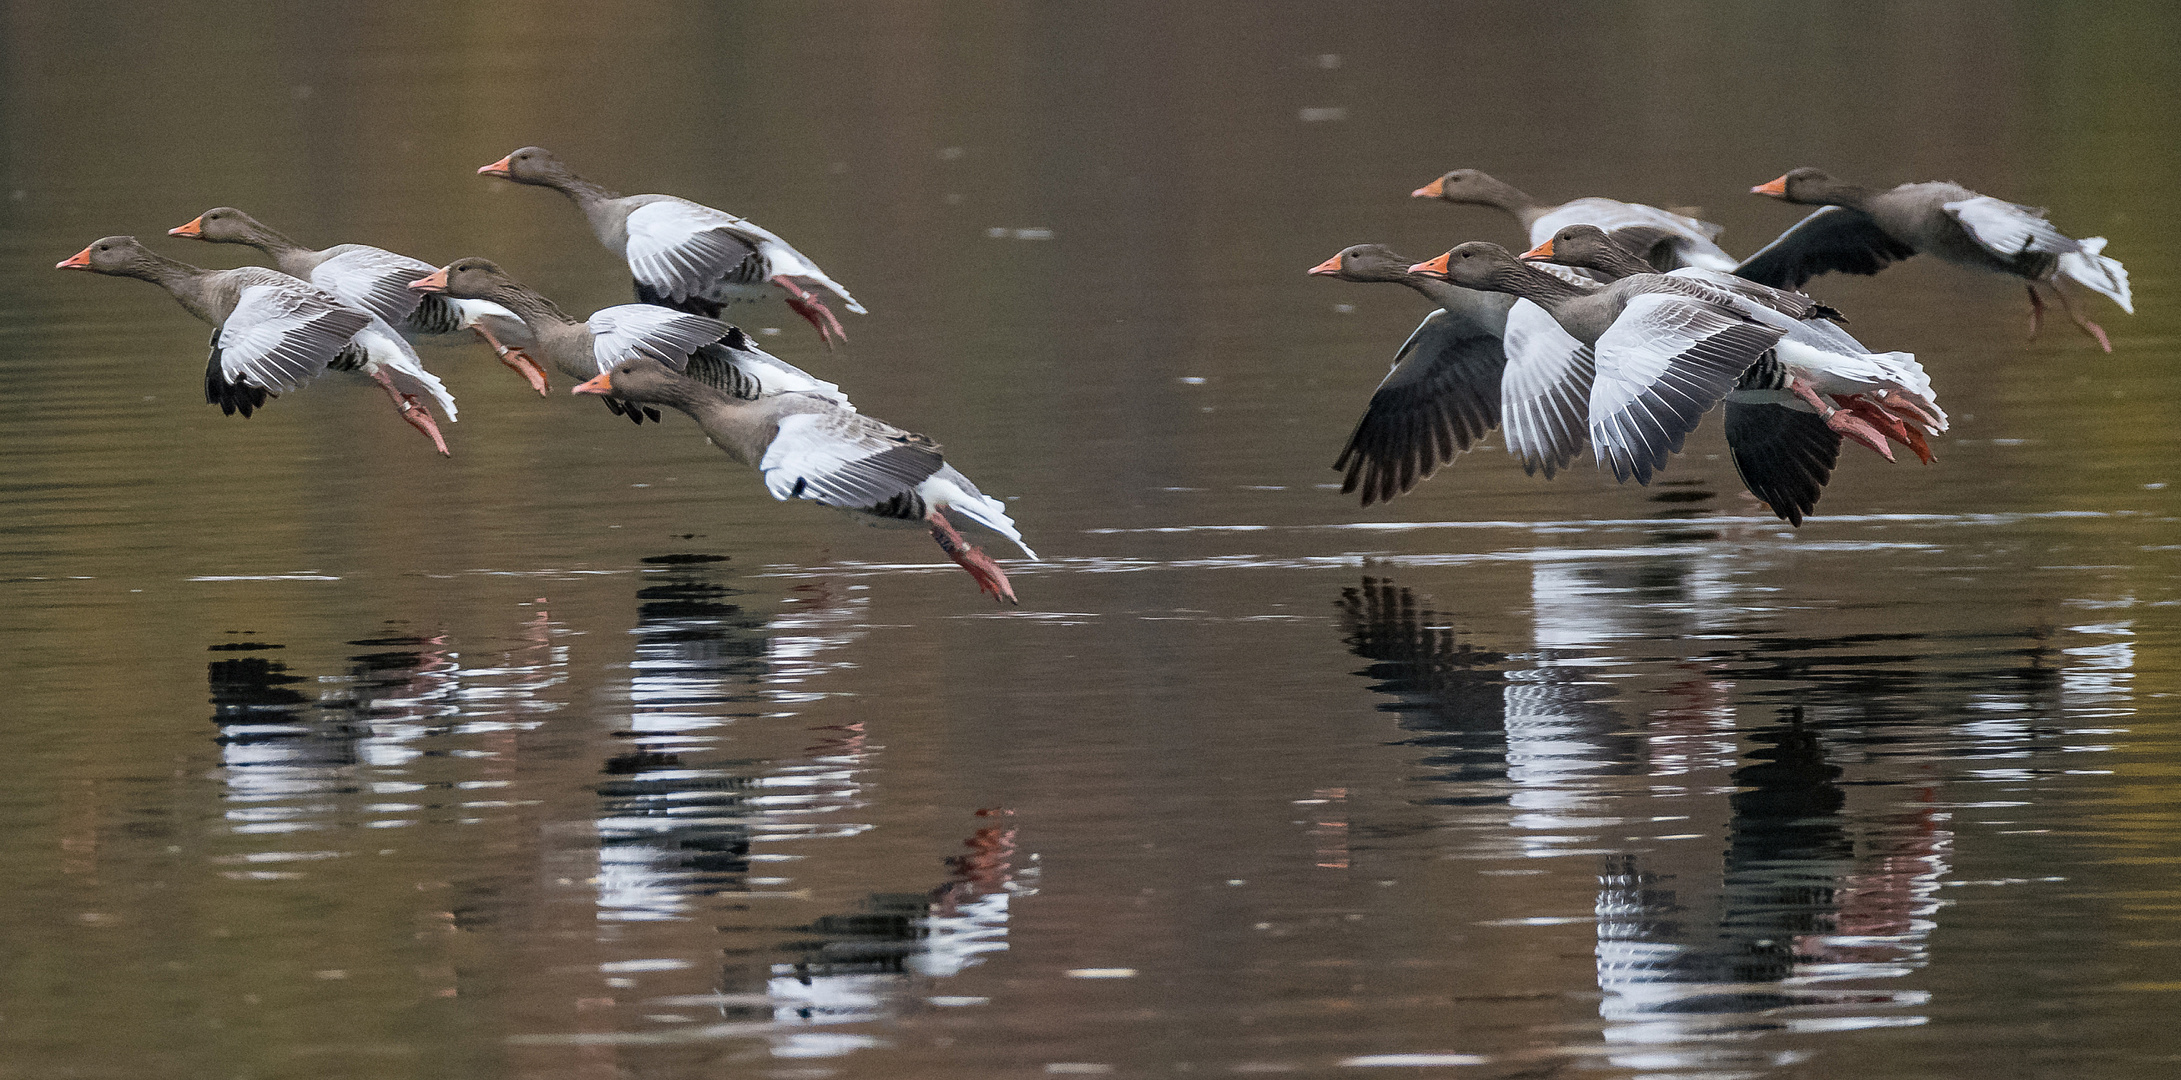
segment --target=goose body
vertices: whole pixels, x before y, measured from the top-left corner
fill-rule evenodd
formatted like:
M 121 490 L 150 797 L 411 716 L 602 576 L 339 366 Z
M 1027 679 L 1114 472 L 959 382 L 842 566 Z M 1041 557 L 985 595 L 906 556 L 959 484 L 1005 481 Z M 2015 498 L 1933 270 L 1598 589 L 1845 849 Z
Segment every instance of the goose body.
M 2071 318 L 2107 352 L 2112 350 L 2104 330 L 2077 310 L 2059 282 L 2067 279 L 2106 296 L 2132 315 L 2132 294 L 2124 265 L 2104 255 L 2105 238 L 2071 239 L 2050 223 L 2043 210 L 1995 199 L 1950 182 L 1909 183 L 1882 190 L 1846 183 L 1816 169 L 1800 168 L 1750 190 L 1793 203 L 1821 206 L 1738 267 L 1739 275 L 1780 288 L 1798 288 L 1811 278 L 1827 272 L 1874 274 L 1892 263 L 1922 252 L 1959 266 L 2022 278 L 2032 305 L 2032 337 L 2041 325 L 2043 304 L 2037 286 L 2048 286 Z
M 167 231 L 172 235 L 252 247 L 271 257 L 282 272 L 308 282 L 381 319 L 411 341 L 435 340 L 470 332 L 494 348 L 503 363 L 522 376 L 542 395 L 549 389 L 543 371 L 521 351 L 530 341 L 529 329 L 510 311 L 489 301 L 460 299 L 410 290 L 406 286 L 436 269 L 430 262 L 362 244 L 343 244 L 324 249 L 308 249 L 238 209 L 216 206 L 183 225 Z
M 386 390 L 404 419 L 432 440 L 441 455 L 450 453 L 423 398 L 435 400 L 451 422 L 458 417 L 453 397 L 386 320 L 292 275 L 256 266 L 214 272 L 155 254 L 127 235 L 99 239 L 57 267 L 142 279 L 162 286 L 191 314 L 215 327 L 205 377 L 206 400 L 229 414 L 251 415 L 267 398 L 305 385 L 329 369 L 359 372 Z
M 758 471 L 769 494 L 782 501 L 805 500 L 844 511 L 874 524 L 928 526 L 942 551 L 974 576 L 982 590 L 1010 604 L 1017 600 L 1003 570 L 979 549 L 965 542 L 945 516 L 949 509 L 1010 539 L 1028 558 L 1037 559 L 1001 502 L 984 495 L 967 477 L 947 463 L 933 440 L 861 414 L 838 396 L 799 390 L 744 398 L 647 357 L 624 361 L 575 388 L 576 393 L 611 395 L 631 402 L 669 406 L 690 415 L 712 443 L 736 461 Z
M 639 302 L 657 304 L 708 317 L 719 317 L 725 304 L 780 298 L 816 327 L 827 345 L 846 338 L 844 329 L 826 305 L 822 294 L 830 294 L 855 314 L 867 310 L 810 259 L 775 234 L 747 220 L 709 206 L 671 195 L 651 194 L 620 196 L 580 177 L 546 149 L 526 146 L 477 171 L 519 183 L 552 188 L 567 196 L 582 210 L 602 245 L 628 262 Z

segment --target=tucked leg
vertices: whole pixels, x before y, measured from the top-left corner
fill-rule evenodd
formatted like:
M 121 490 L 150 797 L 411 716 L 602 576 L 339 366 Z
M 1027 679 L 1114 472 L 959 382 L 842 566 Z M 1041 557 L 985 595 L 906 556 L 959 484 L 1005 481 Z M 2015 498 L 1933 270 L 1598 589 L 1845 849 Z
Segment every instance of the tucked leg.
M 2031 305 L 2031 311 L 2029 340 L 2035 340 L 2041 329 L 2044 304 L 2037 291 L 2035 282 L 2026 282 L 2026 287 Z
M 836 339 L 845 343 L 845 329 L 822 300 L 785 275 L 780 275 L 769 279 L 771 283 L 787 291 L 787 304 L 819 330 L 824 344 L 830 349 Z
M 389 395 L 403 419 L 431 439 L 439 453 L 446 457 L 452 455 L 429 411 L 415 396 L 401 392 L 383 370 L 374 368 L 369 374 Z
M 501 362 L 525 377 L 535 391 L 542 396 L 548 396 L 549 384 L 545 371 L 536 362 L 520 349 L 506 346 L 497 339 L 481 324 L 473 327 L 476 333 L 494 349 Z
M 980 549 L 968 543 L 946 518 L 941 510 L 935 508 L 926 516 L 934 539 L 946 554 L 975 578 L 981 590 L 1010 605 L 1019 603 L 1003 570 Z
M 2058 284 L 2053 283 L 2053 290 L 2063 309 L 2080 328 L 2098 342 L 2104 352 L 2111 353 L 2112 349 L 2105 331 L 2079 311 L 2067 294 Z

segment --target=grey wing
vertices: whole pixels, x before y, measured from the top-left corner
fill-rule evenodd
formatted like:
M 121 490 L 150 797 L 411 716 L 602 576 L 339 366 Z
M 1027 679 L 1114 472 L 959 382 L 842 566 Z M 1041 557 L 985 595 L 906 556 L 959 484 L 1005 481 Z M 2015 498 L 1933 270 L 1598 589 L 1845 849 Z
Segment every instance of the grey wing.
M 1619 481 L 1633 477 L 1645 485 L 1698 424 L 1702 415 L 1732 390 L 1741 373 L 1784 335 L 1780 328 L 1758 324 L 1727 307 L 1691 300 L 1670 290 L 1637 294 L 1597 343 L 1597 369 L 1589 411 L 1590 437 L 1599 459 L 1610 463 Z
M 2082 245 L 2062 233 L 2047 220 L 2042 210 L 1982 195 L 1942 204 L 1942 210 L 1960 223 L 1978 243 L 2002 259 L 2019 260 L 2025 256 L 2049 258 L 2078 251 Z
M 1433 312 L 1418 326 L 1397 355 L 1394 368 L 1380 385 L 1333 468 L 1344 471 L 1343 495 L 1361 488 L 1364 507 L 1405 493 L 1499 425 L 1501 376 L 1507 362 L 1499 338 L 1443 310 Z
M 1783 519 L 1798 527 L 1817 503 L 1837 461 L 1842 438 L 1816 414 L 1769 403 L 1754 404 L 1729 401 L 1724 406 L 1724 434 L 1735 469 L 1749 491 Z
M 1502 415 L 1509 451 L 1520 458 L 1527 474 L 1543 471 L 1548 480 L 1568 465 L 1587 442 L 1587 417 L 1595 370 L 1593 350 L 1565 332 L 1549 313 L 1526 299 L 1510 309 L 1504 345 L 1507 364 L 1502 380 Z
M 768 491 L 780 500 L 806 499 L 842 509 L 860 509 L 878 506 L 913 490 L 945 465 L 939 447 L 926 438 L 829 405 L 825 408 L 788 414 L 779 420 L 776 434 L 758 464 Z
M 613 306 L 594 313 L 587 322 L 593 336 L 594 360 L 602 373 L 625 360 L 641 356 L 660 361 L 678 372 L 685 368 L 694 352 L 727 336 L 732 328 L 718 320 L 651 305 L 638 304 Z
M 669 301 L 712 298 L 720 284 L 758 254 L 758 242 L 740 231 L 741 221 L 723 211 L 678 199 L 662 199 L 642 205 L 628 215 L 625 255 L 634 279 Z
M 254 386 L 276 394 L 293 388 L 320 375 L 355 335 L 372 321 L 368 314 L 342 304 L 329 295 L 296 282 L 292 285 L 260 284 L 243 287 L 233 310 L 222 321 L 215 345 L 216 363 L 227 382 Z
M 310 282 L 341 299 L 345 303 L 377 316 L 393 326 L 401 326 L 424 300 L 425 295 L 407 286 L 437 269 L 421 260 L 369 246 L 344 244 L 311 270 Z
M 1845 207 L 1828 206 L 1809 215 L 1739 265 L 1733 272 L 1740 277 L 1779 289 L 1798 289 L 1812 278 L 1831 271 L 1872 276 L 1893 263 L 1916 254 L 1916 249 L 1888 235 L 1868 214 Z

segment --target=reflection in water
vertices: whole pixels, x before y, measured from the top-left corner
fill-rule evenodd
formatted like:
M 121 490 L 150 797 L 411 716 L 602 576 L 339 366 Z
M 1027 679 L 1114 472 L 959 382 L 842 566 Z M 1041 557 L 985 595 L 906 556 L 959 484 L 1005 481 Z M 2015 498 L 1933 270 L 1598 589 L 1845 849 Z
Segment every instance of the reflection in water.
M 868 590 L 822 582 L 796 587 L 770 616 L 737 603 L 746 594 L 711 556 L 653 557 L 640 586 L 627 726 L 596 787 L 598 864 L 593 896 L 608 958 L 599 965 L 613 1003 L 676 972 L 717 972 L 702 992 L 639 997 L 641 1015 L 623 1021 L 677 1039 L 763 1036 L 775 1056 L 797 1058 L 843 1053 L 873 1044 L 872 1038 L 822 1029 L 890 1016 L 910 991 L 909 977 L 946 977 L 978 962 L 983 953 L 1004 949 L 1010 899 L 1017 891 L 1012 828 L 979 828 L 945 884 L 923 893 L 872 893 L 858 911 L 819 917 L 788 942 L 767 914 L 806 896 L 785 869 L 821 853 L 811 844 L 857 836 L 872 827 L 856 815 L 876 752 L 860 722 L 806 726 L 809 741 L 796 752 L 755 758 L 725 750 L 761 739 L 824 698 L 823 676 L 849 665 L 831 655 L 865 635 Z M 702 932 L 698 948 L 672 928 L 693 923 Z

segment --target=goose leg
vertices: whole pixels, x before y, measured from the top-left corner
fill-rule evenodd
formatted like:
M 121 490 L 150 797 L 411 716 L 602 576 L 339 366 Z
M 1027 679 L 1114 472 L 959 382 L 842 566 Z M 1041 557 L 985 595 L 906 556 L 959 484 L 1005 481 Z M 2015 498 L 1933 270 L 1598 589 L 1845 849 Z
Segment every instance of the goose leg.
M 790 307 L 812 324 L 820 333 L 823 341 L 830 350 L 837 339 L 845 344 L 846 337 L 844 328 L 823 301 L 786 276 L 778 274 L 769 281 L 787 292 L 786 301 Z
M 534 390 L 542 396 L 548 396 L 549 383 L 545 372 L 536 362 L 520 349 L 505 345 L 496 339 L 482 324 L 473 327 L 474 331 L 494 349 L 501 362 L 526 378 Z
M 451 453 L 429 411 L 416 396 L 401 392 L 383 370 L 374 368 L 369 374 L 389 395 L 404 420 L 431 439 L 440 454 L 451 457 Z
M 968 543 L 946 518 L 941 510 L 935 508 L 926 516 L 934 539 L 946 554 L 975 578 L 981 590 L 1010 605 L 1019 604 L 1003 570 L 980 549 Z
M 2038 335 L 2041 329 L 2044 306 L 2043 302 L 2036 289 L 2034 282 L 2026 282 L 2026 287 L 2031 305 L 2030 329 L 2028 339 L 2034 341 Z
M 1804 379 L 1798 377 L 1790 380 L 1789 390 L 1812 405 L 1831 429 L 1875 451 L 1891 462 L 1895 460 L 1884 436 L 1866 420 L 1827 401 Z
M 2105 331 L 2097 324 L 2081 313 L 2069 298 L 2064 290 L 2054 283 L 2053 290 L 2063 309 L 2082 330 L 2097 341 L 2105 353 L 2112 353 L 2112 348 Z
M 1935 459 L 1922 435 L 1901 418 L 1888 411 L 1881 405 L 1865 398 L 1834 395 L 1835 399 L 1844 409 L 1868 421 L 1888 438 L 1910 448 L 1924 464 L 1932 464 Z

